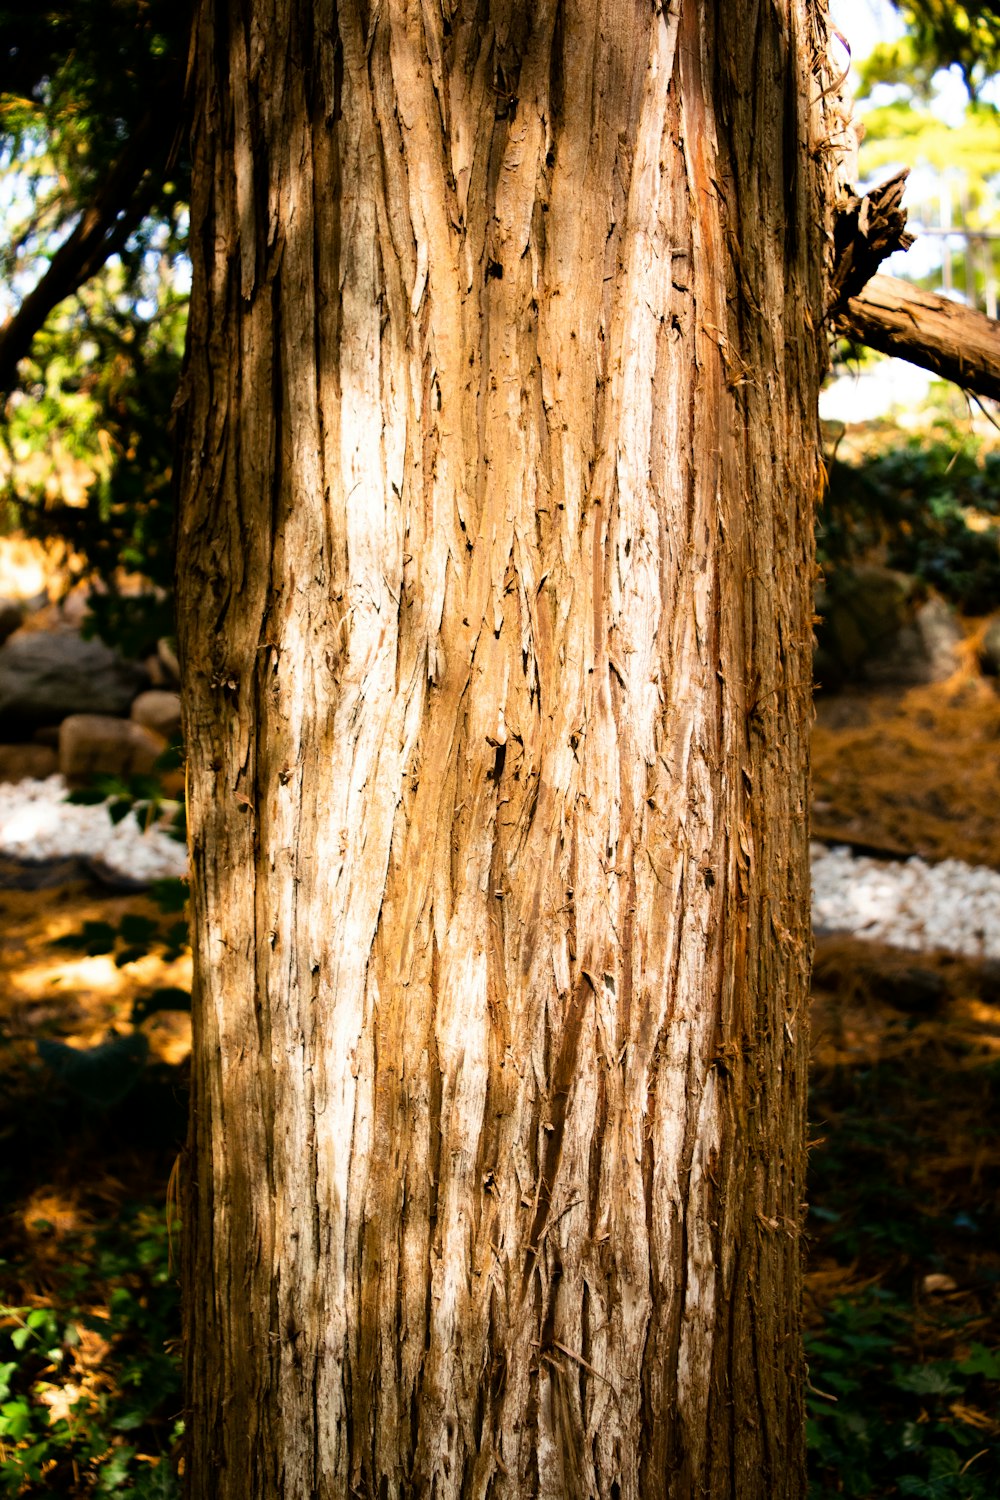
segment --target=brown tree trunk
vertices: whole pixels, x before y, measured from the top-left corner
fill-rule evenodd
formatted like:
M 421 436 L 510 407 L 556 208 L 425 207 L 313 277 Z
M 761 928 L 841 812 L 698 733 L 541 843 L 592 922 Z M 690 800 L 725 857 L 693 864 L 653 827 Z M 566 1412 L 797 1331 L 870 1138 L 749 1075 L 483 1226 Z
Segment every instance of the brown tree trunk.
M 816 441 L 825 206 L 824 17 L 809 1 L 675 0 L 202 0 L 196 26 L 192 299 L 179 571 L 197 971 L 186 1260 L 190 1494 L 227 1500 L 262 1497 L 799 1496 L 803 1491 L 799 1262 L 808 961 L 807 779 Z
M 924 290 L 898 278 L 876 275 L 837 313 L 836 326 L 840 332 L 877 350 L 906 359 L 981 396 L 1000 401 L 1000 323 L 976 310 L 935 293 Z

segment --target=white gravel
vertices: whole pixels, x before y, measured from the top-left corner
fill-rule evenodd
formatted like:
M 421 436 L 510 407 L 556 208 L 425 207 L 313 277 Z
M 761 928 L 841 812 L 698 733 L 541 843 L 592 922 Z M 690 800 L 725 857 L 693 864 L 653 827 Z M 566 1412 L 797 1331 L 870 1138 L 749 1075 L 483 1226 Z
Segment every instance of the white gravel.
M 1000 957 L 1000 873 L 951 859 L 931 866 L 917 858 L 900 863 L 852 855 L 848 848 L 812 845 L 813 920 L 817 931 L 842 932 L 912 950 L 938 948 L 975 957 Z M 114 826 L 103 805 L 79 806 L 65 802 L 66 784 L 60 776 L 0 784 L 0 853 L 25 860 L 51 860 L 76 856 L 94 860 L 129 878 L 142 881 L 186 873 L 186 848 L 157 827 L 143 832 L 132 815 Z
M 917 858 L 892 863 L 854 854 L 845 847 L 826 848 L 815 843 L 812 847 L 813 921 L 817 931 L 843 932 L 909 950 L 940 949 L 977 958 L 1000 958 L 1000 872 L 950 859 L 931 865 Z
M 183 876 L 187 871 L 187 854 L 185 846 L 169 836 L 162 828 L 141 829 L 132 812 L 117 825 L 112 823 L 104 804 L 77 805 L 66 802 L 67 785 L 62 777 L 55 774 L 44 780 L 23 780 L 17 783 L 0 783 L 0 854 L 28 861 L 48 861 L 76 856 L 94 861 L 132 880 L 145 882 L 168 876 Z

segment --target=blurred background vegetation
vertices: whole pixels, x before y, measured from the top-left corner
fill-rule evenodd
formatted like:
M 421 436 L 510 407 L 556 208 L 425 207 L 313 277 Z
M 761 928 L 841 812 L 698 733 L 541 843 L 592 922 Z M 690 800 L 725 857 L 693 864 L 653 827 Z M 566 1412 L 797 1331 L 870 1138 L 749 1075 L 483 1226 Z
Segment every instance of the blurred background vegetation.
M 0 206 L 5 224 L 0 253 L 0 533 L 44 542 L 62 591 L 87 583 L 85 629 L 139 659 L 173 636 L 173 408 L 182 373 L 189 267 L 185 251 L 189 186 L 182 103 L 190 8 L 183 0 L 42 0 L 33 8 L 0 6 Z M 150 1047 L 158 1012 L 184 1010 L 182 889 L 176 885 L 113 898 L 74 888 L 43 922 L 32 892 L 6 896 L 7 968 L 46 975 L 58 1004 L 37 983 L 22 1033 L 0 1006 L 0 1494 L 177 1496 L 180 1412 L 174 1168 L 185 1122 L 184 1039 Z M 915 975 L 896 957 L 827 943 L 817 961 L 809 1274 L 810 1452 L 814 1495 L 983 1498 L 1000 1495 L 1000 1235 L 996 1117 L 1000 1063 L 986 1023 L 1000 999 L 996 975 L 934 957 Z M 887 568 L 975 623 L 1000 611 L 1000 439 L 995 418 L 952 389 L 929 389 L 920 414 L 898 408 L 880 358 L 841 345 L 836 372 L 849 389 L 870 376 L 881 379 L 881 415 L 860 425 L 829 407 L 825 430 L 829 481 L 817 521 L 826 599 L 850 595 L 860 568 Z M 859 110 L 867 129 L 859 170 L 867 182 L 909 165 L 913 214 L 928 232 L 897 272 L 996 312 L 1000 229 L 1000 6 L 897 0 L 883 40 L 857 62 Z M 820 627 L 824 685 L 843 686 L 864 660 L 864 642 L 853 657 Z M 846 760 L 843 740 L 827 756 L 817 740 L 817 777 L 830 800 Z M 849 40 L 873 8 L 866 0 L 847 0 L 834 11 Z M 138 796 L 155 806 L 156 787 L 116 785 L 114 810 Z M 949 732 L 929 699 L 920 710 L 944 743 Z

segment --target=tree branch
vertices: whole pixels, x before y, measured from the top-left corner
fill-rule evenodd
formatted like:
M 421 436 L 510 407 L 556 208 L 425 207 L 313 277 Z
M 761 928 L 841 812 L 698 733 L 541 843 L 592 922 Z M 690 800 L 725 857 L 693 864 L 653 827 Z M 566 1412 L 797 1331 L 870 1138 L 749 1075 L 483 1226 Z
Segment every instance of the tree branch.
M 1000 322 L 933 292 L 924 291 L 899 278 L 876 275 L 834 315 L 836 331 L 882 352 L 904 358 L 983 397 L 1000 401 Z
M 57 249 L 43 277 L 0 329 L 0 396 L 5 395 L 17 384 L 17 363 L 30 353 L 32 341 L 52 310 L 97 272 L 110 256 L 120 251 L 149 208 L 150 203 L 174 157 L 180 141 L 178 84 L 174 81 L 158 95 L 66 241 Z

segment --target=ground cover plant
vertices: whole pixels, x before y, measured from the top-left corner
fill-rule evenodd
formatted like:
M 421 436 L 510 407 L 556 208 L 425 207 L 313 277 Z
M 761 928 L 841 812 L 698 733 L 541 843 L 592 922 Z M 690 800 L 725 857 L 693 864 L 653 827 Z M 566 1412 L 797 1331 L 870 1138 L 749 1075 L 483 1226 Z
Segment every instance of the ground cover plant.
M 0 891 L 0 1281 L 0 1495 L 129 1495 L 167 1498 L 176 1495 L 182 1408 L 180 1391 L 176 1174 L 186 1124 L 187 958 L 177 949 L 178 889 L 164 886 L 160 905 L 145 895 L 113 895 L 82 883 L 49 891 Z M 84 1074 L 63 1065 L 68 1058 L 90 1061 Z
M 856 563 L 872 558 L 936 591 L 969 615 L 982 615 L 1000 607 L 1000 446 L 995 435 L 975 431 L 969 414 L 950 393 L 942 397 L 928 424 L 917 432 L 896 428 L 890 423 L 872 424 L 865 438 L 842 442 L 842 429 L 832 430 L 827 464 L 829 481 L 817 519 L 817 552 L 828 578 Z
M 994 968 L 942 956 L 906 955 L 835 937 L 819 942 L 814 986 L 811 1114 L 816 1134 L 810 1165 L 808 1322 L 810 1468 L 813 1494 L 864 1497 L 892 1495 L 984 1500 L 1000 1492 L 1000 1146 L 996 1122 L 1000 1090 L 1000 996 Z
M 176 1271 L 171 1249 L 171 1227 L 161 1205 L 125 1203 L 112 1218 L 69 1230 L 40 1217 L 25 1228 L 40 1246 L 58 1242 L 60 1264 L 52 1269 L 44 1294 L 36 1287 L 24 1288 L 25 1302 L 0 1306 L 0 1494 L 125 1494 L 165 1500 L 177 1493 L 173 1459 L 183 1429 L 176 1339 L 178 1325 Z M 0 1264 L 0 1273 L 19 1283 L 26 1268 Z

